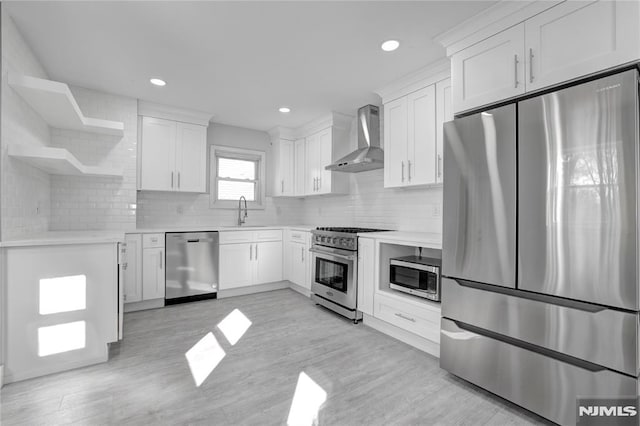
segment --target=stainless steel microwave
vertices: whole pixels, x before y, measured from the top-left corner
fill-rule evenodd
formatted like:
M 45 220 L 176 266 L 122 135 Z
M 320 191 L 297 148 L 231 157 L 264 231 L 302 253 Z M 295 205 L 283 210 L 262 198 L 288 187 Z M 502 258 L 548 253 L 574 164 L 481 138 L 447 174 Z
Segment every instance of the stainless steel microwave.
M 407 257 L 390 258 L 390 288 L 399 291 L 434 301 L 440 301 L 440 272 L 441 260 L 434 258 L 415 256 L 405 256 Z

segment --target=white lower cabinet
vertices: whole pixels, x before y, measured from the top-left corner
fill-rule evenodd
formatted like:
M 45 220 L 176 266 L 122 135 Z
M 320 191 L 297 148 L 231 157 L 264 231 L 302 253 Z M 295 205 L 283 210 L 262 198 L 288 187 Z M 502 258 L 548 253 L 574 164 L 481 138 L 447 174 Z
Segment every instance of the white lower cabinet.
M 310 256 L 309 257 L 310 237 L 309 232 L 290 230 L 287 233 L 285 248 L 285 279 L 298 286 L 310 291 L 311 287 Z
M 440 320 L 441 314 L 440 310 L 424 303 L 408 301 L 405 297 L 384 294 L 383 292 L 377 292 L 374 297 L 374 314 L 377 318 L 436 343 L 440 343 Z
M 283 257 L 282 230 L 262 230 L 260 231 L 226 231 L 220 233 L 219 259 L 219 290 L 226 290 L 280 281 L 283 279 Z
M 358 281 L 357 309 L 368 315 L 373 315 L 374 311 L 375 273 L 375 240 L 367 238 L 359 237 L 358 240 L 358 266 L 357 264 Z
M 127 250 L 127 259 L 124 276 L 124 302 L 128 304 L 137 302 L 164 299 L 165 295 L 165 245 L 164 234 L 126 234 Z

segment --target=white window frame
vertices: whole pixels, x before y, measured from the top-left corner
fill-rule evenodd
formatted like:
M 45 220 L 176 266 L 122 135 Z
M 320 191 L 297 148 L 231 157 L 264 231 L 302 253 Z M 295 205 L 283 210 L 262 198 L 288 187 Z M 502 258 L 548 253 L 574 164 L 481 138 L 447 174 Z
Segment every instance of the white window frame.
M 220 157 L 242 160 L 246 160 L 257 161 L 257 169 L 256 174 L 257 180 L 255 201 L 247 201 L 247 208 L 252 210 L 265 209 L 266 170 L 266 152 L 260 151 L 233 147 L 213 145 L 210 151 L 210 179 L 209 183 L 210 193 L 210 208 L 225 209 L 237 209 L 239 200 L 217 200 L 218 163 L 217 158 Z

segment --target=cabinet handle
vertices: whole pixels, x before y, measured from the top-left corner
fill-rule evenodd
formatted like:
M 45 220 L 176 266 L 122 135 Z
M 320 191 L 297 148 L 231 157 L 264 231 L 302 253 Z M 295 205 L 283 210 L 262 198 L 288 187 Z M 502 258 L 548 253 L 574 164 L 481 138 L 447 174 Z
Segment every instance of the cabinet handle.
M 517 54 L 515 54 L 514 57 L 514 72 L 515 88 L 517 88 L 519 83 L 518 80 L 518 63 L 519 63 Z
M 401 182 L 404 182 L 404 161 L 401 161 Z
M 405 320 L 410 321 L 415 323 L 417 321 L 414 318 L 408 317 L 399 313 L 395 313 L 395 317 L 396 316 Z
M 163 254 L 161 250 L 159 253 L 159 268 L 162 269 L 163 269 L 163 258 L 162 254 Z
M 411 179 L 411 161 L 409 160 L 407 161 L 408 167 L 408 180 L 410 183 Z
M 174 172 L 171 172 L 171 188 L 175 187 L 174 186 Z
M 180 184 L 181 180 L 181 178 L 180 180 L 181 175 L 179 171 L 177 174 L 177 185 L 178 189 L 180 188 Z
M 254 245 L 250 244 L 250 260 L 254 259 L 253 258 L 253 246 Z
M 533 69 L 533 60 L 534 56 L 532 48 L 529 48 L 529 66 L 530 82 L 531 84 L 534 80 Z
M 442 172 L 441 167 L 442 156 L 438 154 L 437 159 L 437 176 L 440 178 L 442 176 Z

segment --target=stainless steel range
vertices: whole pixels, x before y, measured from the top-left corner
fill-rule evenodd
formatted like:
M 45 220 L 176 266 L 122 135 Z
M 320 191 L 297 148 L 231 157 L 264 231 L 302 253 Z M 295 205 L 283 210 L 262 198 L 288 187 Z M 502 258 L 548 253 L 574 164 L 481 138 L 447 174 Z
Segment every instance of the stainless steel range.
M 323 227 L 319 227 L 312 231 L 312 246 L 310 250 L 313 255 L 313 280 L 311 288 L 313 300 L 318 304 L 323 306 L 351 319 L 356 323 L 362 319 L 362 313 L 357 310 L 357 252 L 358 246 L 357 233 L 378 232 L 383 230 L 367 228 Z

